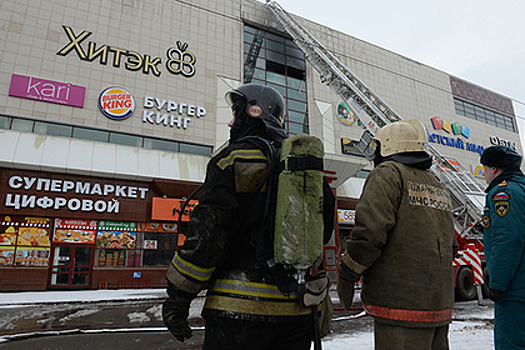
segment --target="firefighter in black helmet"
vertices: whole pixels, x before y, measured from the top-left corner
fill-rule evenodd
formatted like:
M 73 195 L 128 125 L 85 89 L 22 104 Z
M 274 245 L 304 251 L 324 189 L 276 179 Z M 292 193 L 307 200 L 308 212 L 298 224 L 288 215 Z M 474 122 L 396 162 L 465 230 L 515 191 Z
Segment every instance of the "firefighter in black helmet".
M 192 211 L 186 242 L 176 253 L 166 275 L 169 297 L 163 305 L 164 322 L 174 336 L 181 341 L 190 337 L 192 333 L 187 321 L 190 303 L 200 291 L 207 289 L 206 299 L 202 315 L 206 321 L 205 339 L 203 349 L 310 349 L 313 330 L 311 308 L 302 307 L 298 295 L 291 293 L 287 295 L 279 290 L 276 279 L 267 266 L 261 265 L 257 258 L 255 242 L 258 238 L 265 223 L 265 210 L 269 185 L 254 191 L 269 164 L 268 154 L 255 142 L 248 142 L 246 137 L 258 137 L 278 147 L 287 136 L 283 126 L 286 114 L 285 101 L 275 89 L 264 85 L 248 84 L 226 93 L 226 99 L 232 108 L 233 119 L 231 123 L 230 144 L 209 161 L 203 190 L 199 198 L 199 205 Z M 331 233 L 333 225 L 325 224 L 326 231 Z M 333 213 L 333 208 L 327 207 L 325 211 Z
M 225 97 L 234 112 L 234 121 L 230 131 L 230 144 L 245 136 L 250 135 L 250 136 L 257 135 L 272 141 L 280 143 L 288 137 L 283 127 L 286 110 L 284 98 L 277 90 L 267 86 L 256 84 L 246 84 L 235 90 L 227 92 Z

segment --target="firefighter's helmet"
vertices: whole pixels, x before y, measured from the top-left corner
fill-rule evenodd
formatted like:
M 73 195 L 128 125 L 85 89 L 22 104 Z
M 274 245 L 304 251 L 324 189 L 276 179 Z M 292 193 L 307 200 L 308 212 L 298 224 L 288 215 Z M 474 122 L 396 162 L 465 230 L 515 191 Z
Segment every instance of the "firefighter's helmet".
M 283 126 L 286 112 L 285 101 L 281 94 L 275 89 L 268 86 L 257 84 L 245 84 L 234 90 L 228 91 L 225 96 L 226 101 L 230 106 L 234 106 L 236 99 L 241 98 L 245 103 L 245 112 L 247 116 L 261 119 L 266 122 L 267 121 Z
M 400 121 L 387 125 L 380 129 L 371 142 L 370 145 L 374 148 L 380 147 L 379 152 L 382 157 L 387 157 L 396 154 L 410 152 L 424 152 L 428 154 L 425 129 L 421 121 L 414 119 Z

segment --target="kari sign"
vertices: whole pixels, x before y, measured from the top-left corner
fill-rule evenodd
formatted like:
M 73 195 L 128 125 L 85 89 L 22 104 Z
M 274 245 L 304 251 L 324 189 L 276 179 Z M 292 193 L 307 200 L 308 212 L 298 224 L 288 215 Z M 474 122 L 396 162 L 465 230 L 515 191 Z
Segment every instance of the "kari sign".
M 19 97 L 29 99 L 77 107 L 83 108 L 86 88 L 81 86 L 74 85 L 67 83 L 59 82 L 28 76 L 13 74 L 10 85 L 9 96 Z

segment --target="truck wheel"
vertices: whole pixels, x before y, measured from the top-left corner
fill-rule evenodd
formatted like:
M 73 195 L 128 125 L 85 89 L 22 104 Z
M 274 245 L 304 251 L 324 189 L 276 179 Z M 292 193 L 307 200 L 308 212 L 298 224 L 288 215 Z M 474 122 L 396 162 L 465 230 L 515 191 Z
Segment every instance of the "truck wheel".
M 475 299 L 476 295 L 477 295 L 473 277 L 472 272 L 469 268 L 464 267 L 460 269 L 460 270 L 457 276 L 456 296 L 460 300 L 471 300 Z

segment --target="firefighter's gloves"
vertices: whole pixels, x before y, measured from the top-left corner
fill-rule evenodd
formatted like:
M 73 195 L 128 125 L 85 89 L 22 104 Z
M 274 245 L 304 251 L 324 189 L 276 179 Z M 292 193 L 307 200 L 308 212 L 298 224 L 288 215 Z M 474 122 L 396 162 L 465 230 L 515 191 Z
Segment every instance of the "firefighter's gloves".
M 348 310 L 352 304 L 353 299 L 354 295 L 354 289 L 355 283 L 360 280 L 361 276 L 349 268 L 345 263 L 341 261 L 339 268 L 339 274 L 337 284 L 337 291 L 339 298 L 341 306 L 346 310 Z
M 305 286 L 306 290 L 301 299 L 302 304 L 307 308 L 320 305 L 322 301 L 326 298 L 329 288 L 329 280 L 327 277 L 323 277 L 306 282 Z
M 188 321 L 190 305 L 194 296 L 176 289 L 173 285 L 169 284 L 167 289 L 169 297 L 163 304 L 162 311 L 163 321 L 166 326 L 174 337 L 178 340 L 182 342 L 186 339 L 188 339 L 193 335 Z
M 489 287 L 488 290 L 488 295 L 491 300 L 495 302 L 498 302 L 502 300 L 505 295 L 505 291 L 495 290 Z

